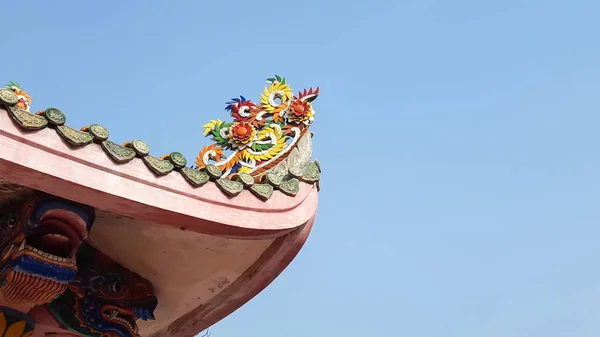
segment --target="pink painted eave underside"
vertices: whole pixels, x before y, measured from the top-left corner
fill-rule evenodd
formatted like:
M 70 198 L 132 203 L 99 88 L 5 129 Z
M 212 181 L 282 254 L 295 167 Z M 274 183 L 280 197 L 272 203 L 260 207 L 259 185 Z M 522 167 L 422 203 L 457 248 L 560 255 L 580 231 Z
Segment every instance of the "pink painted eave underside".
M 241 275 L 237 280 L 207 303 L 192 310 L 172 323 L 167 328 L 153 334 L 148 337 L 192 337 L 203 331 L 224 318 L 239 308 L 267 287 L 291 262 L 296 256 L 308 238 L 315 220 L 316 213 L 306 224 L 290 233 L 276 239 L 254 264 Z
M 0 109 L 0 176 L 25 186 L 123 215 L 211 235 L 234 237 L 255 237 L 278 236 L 305 225 L 316 214 L 318 199 L 316 188 L 312 185 L 301 183 L 300 190 L 296 197 L 290 197 L 276 190 L 270 200 L 262 201 L 246 190 L 234 198 L 227 197 L 215 184 L 210 182 L 201 187 L 193 188 L 177 171 L 157 178 L 138 157 L 126 164 L 116 164 L 104 152 L 98 144 L 92 144 L 79 148 L 71 147 L 51 128 L 30 132 L 24 131 L 15 124 L 6 111 Z

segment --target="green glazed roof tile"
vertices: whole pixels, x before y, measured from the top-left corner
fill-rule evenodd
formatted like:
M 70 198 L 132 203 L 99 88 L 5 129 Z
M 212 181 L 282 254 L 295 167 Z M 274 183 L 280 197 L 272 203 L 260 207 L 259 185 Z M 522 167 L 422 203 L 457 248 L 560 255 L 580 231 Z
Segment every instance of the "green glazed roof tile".
M 309 162 L 311 163 L 307 164 L 303 171 L 302 180 L 306 182 L 312 183 L 316 182 L 320 180 L 320 172 L 319 168 L 315 162 Z
M 11 106 L 15 105 L 18 101 L 19 99 L 17 95 L 11 90 L 9 89 L 4 88 L 0 89 L 0 101 L 6 104 L 7 105 Z
M 207 183 L 210 179 L 209 175 L 204 171 L 200 170 L 196 170 L 189 167 L 185 167 L 181 169 L 181 173 L 183 176 L 192 186 L 197 187 L 202 186 Z
M 8 109 L 10 115 L 23 129 L 30 130 L 37 130 L 45 128 L 47 126 L 48 122 L 44 117 L 33 114 L 13 106 L 9 106 Z
M 214 165 L 210 164 L 206 166 L 206 171 L 210 177 L 210 178 L 215 179 L 217 179 L 221 177 L 223 173 L 222 172 L 219 168 Z
M 283 193 L 289 196 L 296 196 L 299 191 L 299 180 L 295 178 L 292 178 L 292 179 L 285 181 L 279 186 L 279 190 Z
M 173 152 L 169 155 L 169 159 L 174 166 L 178 168 L 181 168 L 186 167 L 187 164 L 187 160 L 184 155 L 178 152 Z
M 250 185 L 249 189 L 252 193 L 258 197 L 263 200 L 268 200 L 272 195 L 274 191 L 274 187 L 272 185 L 266 184 L 255 184 L 251 186 Z
M 58 126 L 63 125 L 64 125 L 66 121 L 66 117 L 65 114 L 61 111 L 55 108 L 49 108 L 44 111 L 44 116 L 48 121 L 50 124 Z
M 158 158 L 151 155 L 148 155 L 141 158 L 147 166 L 157 175 L 165 175 L 169 173 L 174 169 L 174 165 L 169 161 Z
M 56 127 L 57 133 L 70 144 L 74 146 L 82 146 L 87 145 L 93 142 L 93 137 L 90 133 L 77 130 L 69 127 L 65 125 L 60 125 Z
M 88 130 L 95 140 L 102 141 L 107 140 L 109 137 L 109 132 L 106 128 L 101 125 L 97 124 L 93 124 L 88 127 Z
M 230 179 L 221 178 L 215 181 L 217 185 L 223 192 L 232 197 L 238 195 L 243 190 L 244 186 L 241 182 L 229 180 Z
M 245 187 L 249 187 L 253 185 L 254 183 L 254 179 L 250 174 L 246 173 L 240 173 L 238 176 L 237 180 L 243 183 Z
M 271 185 L 275 187 L 279 186 L 282 182 L 282 178 L 279 176 L 270 172 L 264 176 L 264 182 Z
M 141 156 L 145 156 L 149 154 L 150 153 L 150 149 L 148 145 L 143 141 L 138 139 L 134 139 L 129 145 L 137 154 Z
M 133 149 L 122 146 L 113 142 L 109 140 L 104 140 L 106 141 L 101 142 L 101 145 L 104 150 L 112 159 L 118 163 L 125 163 L 131 161 L 137 155 Z

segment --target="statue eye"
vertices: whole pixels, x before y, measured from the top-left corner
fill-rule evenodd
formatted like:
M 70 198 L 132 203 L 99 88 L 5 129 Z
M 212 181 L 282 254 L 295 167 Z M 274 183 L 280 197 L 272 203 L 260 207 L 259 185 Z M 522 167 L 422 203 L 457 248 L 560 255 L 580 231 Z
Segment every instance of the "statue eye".
M 16 227 L 18 221 L 18 217 L 16 216 L 10 216 L 7 222 L 7 224 L 8 228 L 13 229 Z
M 123 289 L 123 287 L 121 283 L 117 282 L 113 282 L 109 287 L 110 291 L 115 292 L 121 292 Z

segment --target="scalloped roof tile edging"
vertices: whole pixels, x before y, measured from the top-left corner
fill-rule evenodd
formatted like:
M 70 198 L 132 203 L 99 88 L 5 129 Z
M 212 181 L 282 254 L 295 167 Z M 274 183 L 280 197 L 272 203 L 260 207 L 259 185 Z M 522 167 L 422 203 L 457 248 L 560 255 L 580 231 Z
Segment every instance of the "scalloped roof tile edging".
M 315 184 L 320 191 L 320 166 L 317 160 L 307 163 L 300 172 L 296 170 L 289 170 L 283 178 L 272 173 L 267 173 L 259 183 L 255 182 L 254 177 L 247 173 L 239 173 L 235 180 L 222 177 L 223 171 L 213 164 L 208 164 L 205 168 L 197 170 L 187 166 L 187 159 L 180 152 L 173 152 L 160 158 L 150 155 L 150 147 L 144 142 L 137 139 L 120 145 L 109 140 L 109 131 L 104 127 L 98 124 L 93 124 L 78 130 L 66 125 L 66 115 L 58 109 L 50 108 L 35 114 L 28 112 L 16 106 L 19 98 L 12 90 L 5 88 L 0 88 L 0 107 L 5 109 L 11 118 L 24 130 L 33 131 L 49 128 L 54 129 L 58 135 L 73 147 L 82 147 L 95 143 L 116 163 L 127 163 L 137 158 L 143 161 L 146 166 L 158 177 L 169 174 L 173 171 L 177 172 L 192 186 L 198 188 L 209 182 L 215 183 L 220 190 L 229 197 L 235 197 L 245 189 L 249 191 L 258 198 L 264 201 L 268 200 L 276 190 L 288 196 L 294 197 L 299 191 L 300 182 Z

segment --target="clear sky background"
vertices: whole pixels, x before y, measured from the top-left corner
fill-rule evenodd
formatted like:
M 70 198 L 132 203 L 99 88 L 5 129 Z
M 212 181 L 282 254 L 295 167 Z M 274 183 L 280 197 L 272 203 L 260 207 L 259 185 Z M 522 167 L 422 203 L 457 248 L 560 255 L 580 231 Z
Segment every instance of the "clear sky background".
M 191 160 L 208 141 L 201 135 L 201 125 L 212 118 L 228 119 L 224 102 L 238 94 L 257 101 L 268 76 L 283 75 L 295 90 L 320 85 L 323 93 L 315 103 L 314 150 L 323 167 L 319 214 L 311 237 L 297 258 L 277 280 L 251 302 L 212 328 L 212 337 L 362 337 L 366 336 L 447 337 L 597 337 L 600 333 L 600 212 L 599 205 L 600 175 L 600 2 L 594 0 L 416 1 L 147 1 L 2 1 L 2 81 L 18 80 L 33 97 L 33 110 L 55 106 L 66 112 L 69 124 L 76 127 L 100 122 L 118 143 L 138 138 L 148 142 L 154 155 L 180 150 Z

